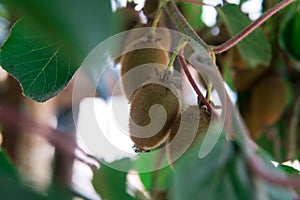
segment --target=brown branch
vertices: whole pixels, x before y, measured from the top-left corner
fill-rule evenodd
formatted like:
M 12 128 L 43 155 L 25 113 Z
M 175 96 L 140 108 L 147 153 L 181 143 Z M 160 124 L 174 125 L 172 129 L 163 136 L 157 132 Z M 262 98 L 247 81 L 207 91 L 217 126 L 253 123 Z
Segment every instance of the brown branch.
M 284 175 L 279 175 L 271 172 L 267 169 L 266 169 L 262 163 L 261 158 L 258 157 L 253 154 L 247 157 L 247 163 L 252 173 L 261 178 L 265 181 L 275 185 L 281 186 L 288 187 L 300 188 L 300 177 L 297 175 L 288 175 L 290 176 Z
M 97 166 L 95 164 L 89 161 L 85 158 L 89 158 L 91 157 L 78 146 L 75 141 L 70 139 L 66 134 L 59 131 L 53 128 L 49 127 L 43 127 L 39 126 L 34 122 L 23 116 L 13 108 L 5 107 L 0 105 L 0 124 L 4 126 L 10 127 L 14 129 L 20 129 L 27 130 L 27 132 L 33 134 L 37 134 L 45 139 L 52 145 L 61 152 L 63 152 L 66 157 L 74 158 L 81 162 L 86 164 L 92 168 L 94 168 Z M 78 156 L 74 150 L 78 150 L 83 156 Z M 96 159 L 94 161 L 98 162 Z
M 216 116 L 218 115 L 214 112 L 214 110 L 211 105 L 203 95 L 195 82 L 193 78 L 188 69 L 187 64 L 184 58 L 183 57 L 183 50 L 181 50 L 178 55 L 179 61 L 185 74 L 194 90 L 197 94 L 200 101 L 202 103 L 207 107 L 210 112 Z
M 259 26 L 272 16 L 287 6 L 291 3 L 295 1 L 296 0 L 286 0 L 279 3 L 272 8 L 265 12 L 261 17 L 256 20 L 243 30 L 239 33 L 231 38 L 231 39 L 220 45 L 213 47 L 213 50 L 215 54 L 218 54 L 228 50 L 229 49 L 234 46 L 239 42 L 246 37 Z

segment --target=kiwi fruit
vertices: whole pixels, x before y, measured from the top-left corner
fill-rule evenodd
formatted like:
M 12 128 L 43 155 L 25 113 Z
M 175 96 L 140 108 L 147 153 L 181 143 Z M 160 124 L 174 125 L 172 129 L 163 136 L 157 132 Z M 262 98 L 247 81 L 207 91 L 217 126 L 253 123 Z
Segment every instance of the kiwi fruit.
M 283 112 L 285 107 L 287 103 L 287 87 L 283 79 L 277 74 L 269 74 L 262 78 L 257 82 L 256 82 L 251 91 L 250 98 L 246 108 L 243 113 L 244 118 L 252 137 L 256 139 L 260 137 L 262 133 L 262 130 L 265 126 L 274 124 L 280 117 Z
M 125 44 L 127 45 L 126 50 L 130 50 L 132 47 L 134 50 L 124 54 L 121 60 L 121 81 L 124 94 L 129 99 L 132 94 L 137 87 L 149 80 L 155 79 L 162 71 L 166 69 L 169 61 L 169 56 L 168 51 L 164 50 L 169 48 L 170 43 L 168 30 L 157 30 L 152 38 L 148 38 L 149 29 L 139 29 L 139 30 L 130 32 L 127 39 Z M 138 25 L 135 27 L 146 27 L 149 25 Z M 163 37 L 167 37 L 169 39 L 164 40 L 163 41 Z
M 170 164 L 176 160 L 187 150 L 193 147 L 205 134 L 212 120 L 211 114 L 204 105 L 199 108 L 198 104 L 193 106 L 189 106 L 186 110 L 184 110 L 181 114 L 176 120 L 173 125 L 169 134 L 166 147 L 167 151 L 168 160 Z
M 154 18 L 159 6 L 159 1 L 161 0 L 146 0 L 144 6 L 143 11 L 145 15 L 149 18 Z
M 133 7 L 129 6 L 127 7 L 123 7 L 119 8 L 113 13 L 112 18 L 112 24 L 114 24 L 112 31 L 112 35 L 114 35 L 124 31 L 129 30 L 135 27 L 136 25 L 141 23 L 141 20 L 139 12 L 134 9 Z M 117 44 L 115 48 L 110 49 L 110 51 L 119 52 L 121 51 L 124 45 L 126 38 L 117 37 L 116 39 L 119 41 L 113 41 Z M 121 59 L 121 57 L 119 57 L 114 59 L 115 64 L 119 63 Z
M 281 115 L 284 109 L 287 102 L 287 87 L 283 79 L 278 75 L 274 75 L 276 74 L 265 77 L 257 83 L 254 87 L 252 91 L 251 98 L 251 104 L 252 112 L 260 118 L 261 122 L 267 125 L 270 125 L 277 121 Z
M 256 68 L 252 69 L 237 69 L 234 74 L 233 81 L 233 83 L 237 91 L 245 91 L 251 88 L 251 87 L 254 83 L 257 80 L 266 72 L 268 68 L 263 66 L 257 66 Z
M 133 51 L 129 52 L 122 57 L 121 64 L 122 64 L 121 71 L 121 78 L 122 88 L 125 95 L 128 100 L 137 87 L 144 83 L 148 80 L 154 79 L 156 77 L 156 73 L 158 73 L 165 69 L 169 61 L 168 53 L 158 47 L 157 49 L 153 48 L 138 49 Z
M 158 83 L 145 83 L 134 92 L 130 99 L 131 104 L 129 124 L 129 128 L 130 136 L 135 145 L 136 149 L 146 151 L 156 147 L 163 143 L 167 138 L 170 128 L 177 117 L 179 113 L 180 107 L 180 103 L 178 98 L 179 94 L 176 87 L 172 83 L 163 85 Z

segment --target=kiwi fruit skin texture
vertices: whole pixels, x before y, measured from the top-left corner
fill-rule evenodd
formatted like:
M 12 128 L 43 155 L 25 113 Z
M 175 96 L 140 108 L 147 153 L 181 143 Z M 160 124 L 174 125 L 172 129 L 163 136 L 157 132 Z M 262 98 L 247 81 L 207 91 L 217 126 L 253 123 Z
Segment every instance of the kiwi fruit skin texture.
M 251 107 L 254 114 L 260 114 L 260 119 L 265 125 L 270 125 L 277 121 L 281 115 L 284 109 L 287 102 L 287 87 L 283 79 L 278 75 L 272 75 L 264 78 L 257 83 L 254 87 L 252 91 L 251 98 Z
M 249 101 L 243 113 L 244 118 L 249 130 L 252 137 L 256 139 L 260 138 L 263 128 L 266 126 L 274 124 L 281 116 L 287 103 L 287 87 L 283 79 L 279 75 L 275 74 L 271 74 L 264 77 L 257 82 L 252 88 Z
M 198 104 L 193 106 L 189 106 L 186 110 L 184 110 L 181 114 L 176 120 L 173 125 L 170 132 L 167 142 L 166 150 L 167 152 L 167 157 L 170 164 L 174 163 L 184 152 L 189 150 L 195 146 L 205 135 L 211 122 L 213 121 L 211 114 L 204 105 L 199 108 Z
M 163 71 L 166 67 L 169 61 L 168 52 L 158 48 L 157 49 L 153 48 L 138 49 L 133 51 L 129 52 L 122 57 L 121 64 L 122 64 L 121 71 L 121 76 L 122 90 L 128 100 L 130 98 L 132 94 L 138 86 L 148 81 L 155 79 L 157 74 Z
M 155 15 L 157 11 L 159 6 L 159 1 L 161 0 L 146 0 L 144 6 L 143 11 L 145 15 L 149 18 L 154 18 Z
M 251 88 L 251 87 L 254 83 L 257 80 L 262 76 L 264 75 L 268 68 L 263 66 L 257 66 L 256 68 L 252 69 L 237 69 L 234 74 L 233 81 L 233 83 L 237 91 L 245 91 Z
M 173 123 L 178 116 L 180 108 L 179 92 L 175 86 L 171 83 L 166 85 L 162 85 L 157 83 L 146 83 L 135 91 L 130 100 L 131 104 L 129 124 L 129 128 L 130 136 L 135 145 L 136 148 L 143 150 L 149 150 L 158 146 L 166 140 L 168 135 L 170 131 L 170 127 L 173 126 Z M 158 105 L 163 107 L 157 109 L 163 109 L 166 114 L 166 118 L 165 120 L 160 111 L 155 110 L 152 114 L 149 112 L 151 107 L 154 108 Z M 159 127 L 163 127 L 159 130 L 155 130 L 159 128 Z M 151 114 L 152 120 L 149 115 L 149 114 Z
M 129 99 L 134 90 L 140 85 L 145 82 L 149 80 L 155 79 L 167 66 L 169 61 L 169 57 L 168 50 L 170 46 L 170 32 L 166 29 L 156 29 L 153 38 L 148 38 L 149 29 L 137 29 L 137 31 L 133 31 L 129 33 L 125 43 L 126 45 L 125 50 L 128 50 L 129 52 L 122 55 L 121 64 L 121 78 L 122 88 L 125 95 L 127 99 Z M 139 24 L 135 27 L 147 27 L 150 25 Z M 141 66 L 146 64 L 149 66 Z M 134 51 L 130 51 L 131 48 Z

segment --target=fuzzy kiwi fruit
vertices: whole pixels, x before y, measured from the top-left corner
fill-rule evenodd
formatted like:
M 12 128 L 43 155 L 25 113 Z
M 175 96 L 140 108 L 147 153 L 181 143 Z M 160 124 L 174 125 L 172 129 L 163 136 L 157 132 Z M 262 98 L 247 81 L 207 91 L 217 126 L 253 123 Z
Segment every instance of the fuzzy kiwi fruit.
M 249 89 L 250 89 L 254 82 L 260 78 L 267 70 L 269 68 L 267 68 L 263 66 L 257 66 L 256 68 L 252 69 L 237 69 L 234 74 L 233 81 L 233 83 L 237 91 L 245 91 Z
M 256 84 L 253 89 L 251 96 L 251 107 L 255 115 L 259 116 L 260 120 L 265 124 L 268 125 L 272 124 L 278 120 L 282 113 L 284 109 L 287 102 L 287 88 L 285 83 L 283 79 L 278 75 L 272 75 L 265 77 Z
M 146 0 L 144 6 L 143 11 L 145 15 L 149 18 L 154 18 L 155 15 L 157 11 L 159 6 L 159 1 L 161 0 Z
M 129 99 L 131 95 L 137 87 L 149 80 L 157 77 L 157 74 L 160 74 L 166 67 L 168 65 L 169 59 L 168 51 L 164 50 L 169 48 L 170 42 L 168 35 L 168 31 L 162 30 L 157 30 L 152 38 L 148 38 L 149 29 L 137 29 L 137 31 L 132 31 L 128 36 L 126 43 L 127 47 L 125 49 L 130 51 L 130 48 L 135 49 L 127 53 L 122 56 L 121 63 L 121 81 L 124 94 Z M 164 37 L 167 37 L 166 41 L 161 39 Z M 144 27 L 144 24 L 139 26 Z M 146 28 L 148 25 L 145 25 Z
M 146 83 L 135 91 L 130 100 L 131 104 L 129 124 L 129 128 L 130 136 L 135 145 L 138 150 L 149 150 L 158 146 L 164 142 L 167 138 L 170 128 L 177 117 L 180 109 L 180 103 L 178 97 L 178 92 L 176 87 L 172 84 L 163 85 L 156 83 Z
M 250 100 L 243 114 L 245 121 L 253 138 L 259 138 L 261 135 L 263 127 L 270 125 L 276 122 L 280 117 L 284 109 L 287 102 L 287 87 L 283 79 L 279 75 L 275 74 L 270 75 L 266 76 L 259 80 L 253 87 L 250 95 Z
M 136 11 L 133 7 L 129 6 L 127 7 L 123 7 L 119 8 L 113 13 L 112 18 L 112 24 L 114 24 L 111 35 L 114 35 L 124 31 L 132 29 L 136 25 L 141 23 L 141 19 L 138 11 Z M 123 48 L 126 38 L 124 37 L 117 37 L 116 39 L 119 41 L 114 41 L 116 45 L 111 48 L 110 51 L 119 54 L 118 52 L 122 53 L 121 52 Z M 114 63 L 116 64 L 120 62 L 121 58 L 122 57 L 118 57 L 114 59 Z
M 126 54 L 122 57 L 121 64 L 122 64 L 121 71 L 121 78 L 122 88 L 125 95 L 128 100 L 137 87 L 144 83 L 148 80 L 151 80 L 155 78 L 157 73 L 159 73 L 166 68 L 169 61 L 168 53 L 166 51 L 159 49 L 160 47 L 156 48 L 158 49 L 152 48 L 138 49 L 130 52 Z
M 190 106 L 185 110 L 181 113 L 180 117 L 177 118 L 172 127 L 167 141 L 167 154 L 169 163 L 173 163 L 176 160 L 187 150 L 193 147 L 205 134 L 212 120 L 211 113 L 207 110 L 205 106 L 200 107 L 195 105 L 196 106 Z

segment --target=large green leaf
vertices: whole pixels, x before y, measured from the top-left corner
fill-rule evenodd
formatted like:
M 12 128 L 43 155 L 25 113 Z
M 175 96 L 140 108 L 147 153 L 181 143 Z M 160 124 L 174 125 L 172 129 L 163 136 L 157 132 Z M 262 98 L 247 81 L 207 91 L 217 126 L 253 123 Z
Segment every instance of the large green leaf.
M 25 95 L 37 101 L 44 101 L 54 96 L 64 88 L 72 77 L 76 69 L 76 65 L 71 60 L 61 43 L 52 39 L 49 35 L 42 32 L 34 27 L 30 26 L 31 24 L 22 19 L 13 26 L 9 37 L 3 46 L 1 51 L 0 58 L 1 66 L 9 73 L 17 79 L 21 84 Z
M 224 199 L 238 199 L 235 194 L 234 189 L 231 183 L 231 179 L 227 171 L 226 167 L 230 162 L 232 155 L 232 143 L 226 142 L 223 134 L 211 152 L 207 156 L 202 159 L 198 158 L 199 148 L 195 148 L 190 152 L 186 152 L 184 156 L 175 164 L 175 179 L 173 187 L 171 191 L 171 199 L 178 200 L 182 200 L 187 199 L 191 200 L 202 199 L 221 199 L 221 197 Z
M 10 161 L 9 160 L 4 152 L 0 149 L 0 199 L 3 200 L 12 200 L 10 199 L 19 200 L 42 200 L 46 199 L 46 197 L 33 191 L 33 190 L 23 185 L 20 180 L 17 171 Z
M 92 182 L 96 191 L 100 195 L 102 199 L 113 200 L 133 200 L 134 198 L 129 195 L 126 191 L 126 180 L 127 172 L 121 171 L 116 169 L 110 166 L 118 166 L 122 165 L 122 168 L 127 166 L 128 170 L 129 169 L 131 162 L 128 158 L 117 161 L 116 161 L 109 166 L 105 164 L 102 164 L 99 170 L 94 173 L 94 176 Z
M 280 43 L 282 48 L 286 50 L 294 59 L 300 60 L 300 47 L 299 49 L 300 41 L 300 36 L 299 38 L 300 32 L 300 11 L 295 11 L 297 12 L 293 12 L 293 13 L 285 23 L 281 31 Z
M 224 199 L 232 200 L 237 199 L 246 199 L 244 200 L 259 199 L 262 197 L 266 197 L 266 199 L 275 199 L 277 200 L 292 199 L 292 190 L 280 187 L 264 182 L 251 174 L 249 170 L 242 150 L 245 146 L 241 147 L 238 143 L 231 141 L 226 141 L 224 132 L 210 153 L 202 159 L 198 158 L 199 147 L 194 149 L 190 152 L 187 152 L 175 165 L 175 171 L 176 173 L 173 187 L 170 194 L 172 199 L 177 200 L 183 200 L 188 199 L 192 200 L 203 199 L 213 200 Z M 279 168 L 275 168 L 270 161 L 270 157 L 260 155 L 264 161 L 264 167 L 278 175 L 283 173 Z
M 133 164 L 133 169 L 137 171 L 144 186 L 147 191 L 152 191 L 150 190 L 156 189 L 165 191 L 169 189 L 171 180 L 170 180 L 173 176 L 174 175 L 173 171 L 169 165 L 165 167 L 161 168 L 158 169 L 159 164 L 157 163 L 161 162 L 164 158 L 164 156 L 159 154 L 153 154 L 153 156 L 147 156 L 150 154 L 145 153 L 141 154 L 140 154 Z M 150 165 L 152 169 L 154 169 L 149 172 L 140 172 L 142 171 L 149 168 Z
M 246 64 L 250 67 L 254 67 L 258 65 L 269 65 L 271 58 L 271 47 L 268 41 L 265 37 L 260 29 L 258 28 L 237 44 L 237 47 L 239 52 Z M 251 23 L 250 19 L 244 14 L 241 11 L 237 5 L 228 4 L 223 7 L 217 7 L 218 13 L 232 37 L 238 33 L 246 27 Z
M 180 3 L 180 5 L 182 9 L 184 15 L 187 20 L 192 27 L 193 29 L 198 30 L 201 28 L 202 28 L 205 26 L 201 18 L 202 14 L 202 5 L 196 5 L 189 3 Z
M 16 169 L 14 167 L 8 158 L 3 150 L 0 149 L 0 177 L 9 177 L 15 180 L 19 180 L 19 176 Z
M 38 27 L 44 29 L 48 33 L 52 34 L 55 38 L 64 43 L 72 54 L 81 58 L 84 58 L 89 51 L 93 49 L 96 45 L 108 37 L 110 32 L 112 11 L 110 1 L 108 0 L 90 0 L 86 1 L 78 0 L 54 0 L 50 1 L 30 0 L 22 1 L 24 0 L 6 0 L 7 3 L 21 11 L 27 17 Z
M 43 1 L 35 0 L 24 1 L 20 0 L 11 0 L 6 2 L 25 13 L 24 19 L 16 23 L 12 28 L 10 36 L 4 44 L 1 51 L 1 66 L 18 80 L 21 84 L 25 95 L 37 101 L 45 101 L 56 95 L 65 87 L 72 77 L 74 73 L 87 54 L 98 44 L 109 36 L 111 24 L 111 12 L 110 1 L 96 0 L 83 1 L 79 0 L 72 1 L 64 0 Z

